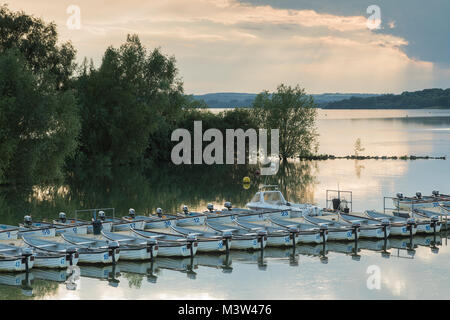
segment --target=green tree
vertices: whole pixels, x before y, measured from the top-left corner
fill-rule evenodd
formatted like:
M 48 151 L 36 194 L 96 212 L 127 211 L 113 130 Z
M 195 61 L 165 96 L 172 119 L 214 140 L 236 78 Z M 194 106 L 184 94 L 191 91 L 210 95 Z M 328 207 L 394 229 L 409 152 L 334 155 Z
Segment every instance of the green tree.
M 307 155 L 317 151 L 318 146 L 315 122 L 317 112 L 315 104 L 312 97 L 307 95 L 304 90 L 297 85 L 295 88 L 282 84 L 278 87 L 276 92 L 270 93 L 267 91 L 258 94 L 253 103 L 252 113 L 255 121 L 261 128 L 270 129 L 279 129 L 279 148 L 280 158 L 284 160 L 291 157 Z
M 23 12 L 11 12 L 6 5 L 0 6 L 0 53 L 12 48 L 18 49 L 26 59 L 33 73 L 38 74 L 51 80 L 56 89 L 63 90 L 70 88 L 70 79 L 75 67 L 74 59 L 76 54 L 75 50 L 70 42 L 58 44 L 58 37 L 55 23 L 45 23 L 41 19 L 28 15 Z
M 65 159 L 76 148 L 76 137 L 79 131 L 78 111 L 73 93 L 69 91 L 62 92 L 56 90 L 52 82 L 45 81 L 48 73 L 42 72 L 37 76 L 29 66 L 26 60 L 17 49 L 10 49 L 0 54 L 0 172 L 3 183 L 33 183 L 50 181 L 60 176 Z
M 176 124 L 178 116 L 185 100 L 182 87 L 182 83 L 178 78 L 174 58 L 163 55 L 158 48 L 149 52 L 141 43 L 137 35 L 128 35 L 127 41 L 118 48 L 109 47 L 105 52 L 101 65 L 98 70 L 86 63 L 82 66 L 81 73 L 77 81 L 78 100 L 81 106 L 82 128 L 80 139 L 81 158 L 87 159 L 106 165 L 126 165 L 140 163 L 145 156 L 158 158 L 159 151 L 166 148 L 170 138 L 169 130 Z

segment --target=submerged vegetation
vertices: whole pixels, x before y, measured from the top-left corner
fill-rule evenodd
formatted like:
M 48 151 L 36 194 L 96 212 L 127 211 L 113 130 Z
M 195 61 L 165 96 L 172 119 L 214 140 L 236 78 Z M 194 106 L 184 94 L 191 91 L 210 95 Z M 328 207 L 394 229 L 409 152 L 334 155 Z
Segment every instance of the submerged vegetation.
M 169 163 L 172 146 L 171 133 L 177 128 L 183 128 L 193 131 L 193 120 L 202 121 L 203 129 L 216 128 L 225 133 L 225 129 L 280 128 L 280 151 L 283 159 L 309 153 L 316 144 L 314 126 L 315 120 L 314 101 L 300 88 L 281 85 L 276 93 L 263 92 L 255 99 L 253 111 L 240 109 L 230 110 L 216 114 L 205 110 L 206 104 L 185 94 L 174 57 L 163 54 L 159 48 L 151 50 L 144 48 L 137 35 L 128 35 L 126 40 L 119 48 L 109 47 L 104 54 L 100 66 L 96 67 L 86 59 L 80 67 L 75 64 L 76 51 L 70 42 L 59 44 L 56 25 L 28 15 L 22 12 L 11 12 L 6 5 L 0 8 L 0 184 L 33 184 L 50 183 L 58 179 L 80 173 L 86 168 L 104 169 L 120 166 L 139 166 L 143 168 Z

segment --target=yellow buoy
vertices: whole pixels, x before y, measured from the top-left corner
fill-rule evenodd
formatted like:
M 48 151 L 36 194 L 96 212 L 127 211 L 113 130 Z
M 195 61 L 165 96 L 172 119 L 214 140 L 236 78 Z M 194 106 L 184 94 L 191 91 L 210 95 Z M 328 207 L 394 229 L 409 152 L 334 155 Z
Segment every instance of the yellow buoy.
M 244 189 L 247 190 L 250 188 L 250 183 L 244 183 L 243 186 Z
M 247 176 L 246 175 L 243 179 L 243 183 L 246 184 L 250 183 L 250 178 Z

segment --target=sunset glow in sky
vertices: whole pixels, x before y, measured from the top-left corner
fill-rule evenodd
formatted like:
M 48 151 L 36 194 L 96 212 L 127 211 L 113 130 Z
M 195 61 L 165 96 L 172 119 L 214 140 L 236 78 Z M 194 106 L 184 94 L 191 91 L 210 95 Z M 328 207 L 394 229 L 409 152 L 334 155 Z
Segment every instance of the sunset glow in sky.
M 125 41 L 127 33 L 137 33 L 147 48 L 161 47 L 164 53 L 175 56 L 186 93 L 198 94 L 212 92 L 259 92 L 265 89 L 274 90 L 279 82 L 294 85 L 298 83 L 310 93 L 341 92 L 396 93 L 434 87 L 450 88 L 450 58 L 449 21 L 446 16 L 450 11 L 450 2 L 433 0 L 425 2 L 416 0 L 380 1 L 374 2 L 350 0 L 346 1 L 329 1 L 293 0 L 240 2 L 236 0 L 155 0 L 150 1 L 134 0 L 123 1 L 115 0 L 15 0 L 8 3 L 11 10 L 20 10 L 57 23 L 61 41 L 71 40 L 78 52 L 77 60 L 81 62 L 84 57 L 92 58 L 96 65 L 100 64 L 103 53 L 109 45 L 118 46 Z M 367 26 L 367 7 L 372 4 L 379 5 L 381 12 L 381 29 L 371 31 Z M 66 10 L 71 4 L 80 7 L 81 30 L 69 30 L 66 23 L 70 15 Z

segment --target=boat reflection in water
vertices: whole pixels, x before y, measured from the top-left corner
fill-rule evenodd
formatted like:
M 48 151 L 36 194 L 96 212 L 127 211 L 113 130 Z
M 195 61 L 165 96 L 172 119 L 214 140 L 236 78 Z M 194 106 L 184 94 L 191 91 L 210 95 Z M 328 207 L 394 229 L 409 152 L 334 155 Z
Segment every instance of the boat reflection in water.
M 109 286 L 116 287 L 120 284 L 120 281 L 116 278 L 121 276 L 120 270 L 117 265 L 96 266 L 92 265 L 80 265 L 79 268 L 80 272 L 80 276 L 83 277 L 97 279 L 104 281 L 107 281 Z
M 0 285 L 10 286 L 11 287 L 17 287 L 21 288 L 21 293 L 23 296 L 30 297 L 33 295 L 33 290 L 32 286 L 34 279 L 34 275 L 30 272 L 24 272 L 20 273 L 0 273 Z
M 159 279 L 172 272 L 180 272 L 186 274 L 188 279 L 196 279 L 198 272 L 211 270 L 228 274 L 239 271 L 243 264 L 256 265 L 258 270 L 265 271 L 269 269 L 271 264 L 285 263 L 291 267 L 299 267 L 302 263 L 302 257 L 308 258 L 308 263 L 315 260 L 325 264 L 336 254 L 350 256 L 353 261 L 359 261 L 364 257 L 366 252 L 373 252 L 380 253 L 382 258 L 393 259 L 414 259 L 417 250 L 422 247 L 430 248 L 431 253 L 438 254 L 441 246 L 447 246 L 448 233 L 443 232 L 436 234 L 430 234 L 416 235 L 412 237 L 392 237 L 378 240 L 362 239 L 356 242 L 347 242 L 329 241 L 324 244 L 304 244 L 293 247 L 267 247 L 262 251 L 231 250 L 228 254 L 199 253 L 193 257 L 180 258 L 158 257 L 151 261 L 131 261 L 119 260 L 116 265 L 80 265 L 66 270 L 44 269 L 34 268 L 29 272 L 15 273 L 0 273 L 0 289 L 5 286 L 10 297 L 28 298 L 42 295 L 38 293 L 44 287 L 53 289 L 45 291 L 45 296 L 63 286 L 68 290 L 81 290 L 77 284 L 85 278 L 96 279 L 107 282 L 111 287 L 118 287 L 120 283 L 127 283 L 130 288 L 141 288 L 143 283 L 156 284 Z M 16 287 L 22 289 L 18 292 L 7 288 Z

